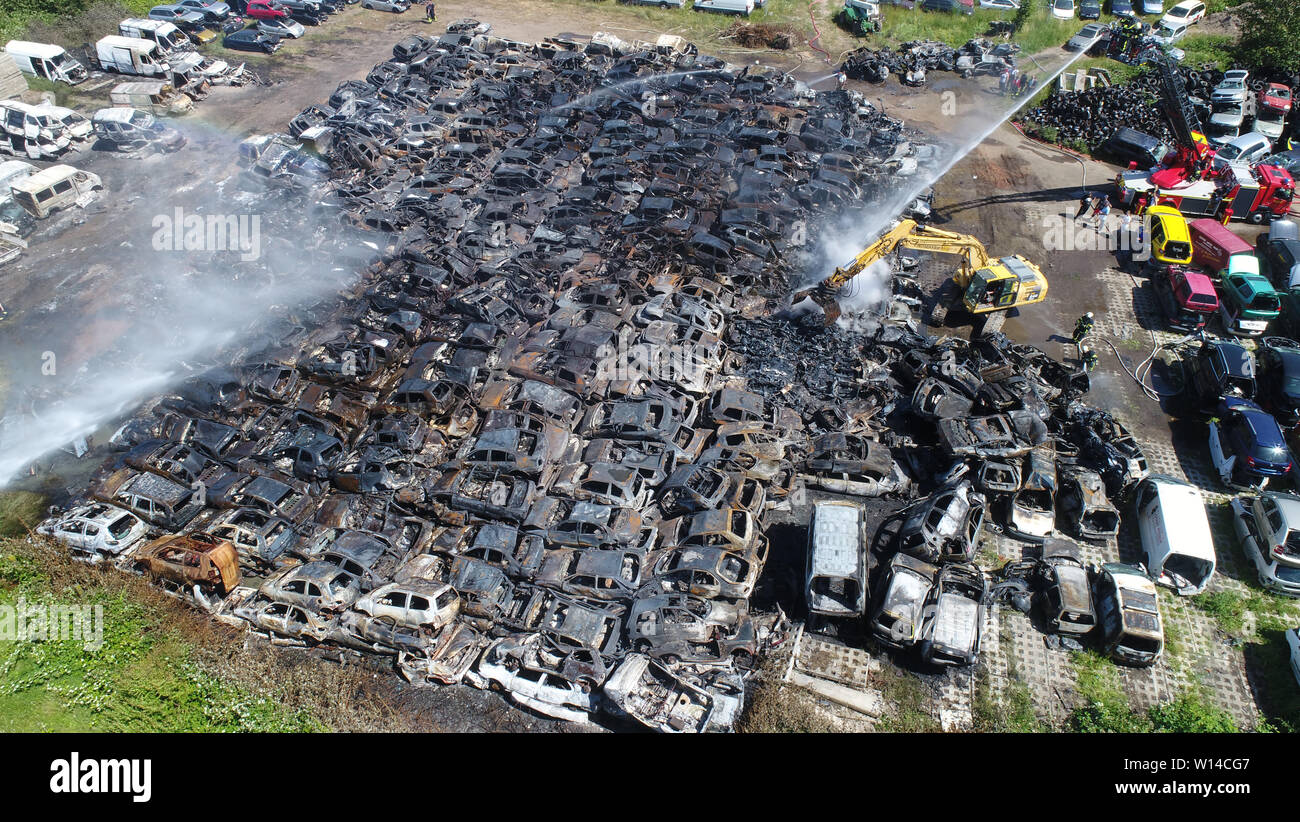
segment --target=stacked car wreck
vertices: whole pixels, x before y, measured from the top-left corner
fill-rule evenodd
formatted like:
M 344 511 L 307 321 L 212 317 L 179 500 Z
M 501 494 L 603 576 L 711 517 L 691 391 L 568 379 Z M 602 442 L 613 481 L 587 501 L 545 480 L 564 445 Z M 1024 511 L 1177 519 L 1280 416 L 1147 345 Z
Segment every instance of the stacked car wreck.
M 901 124 L 845 91 L 814 95 L 784 75 L 732 69 L 671 37 L 651 46 L 599 35 L 586 42 L 555 39 L 532 45 L 499 39 L 475 21 L 459 21 L 440 37 L 409 36 L 370 72 L 294 118 L 287 134 L 250 139 L 240 147 L 248 172 L 286 202 L 327 215 L 341 237 L 369 241 L 306 252 L 341 269 L 348 254 L 366 268 L 339 305 L 281 318 L 261 346 L 245 346 L 122 425 L 91 502 L 46 523 L 83 557 L 137 570 L 226 619 L 287 644 L 387 656 L 409 682 L 497 688 L 526 709 L 577 722 L 601 712 L 668 733 L 728 729 L 737 717 L 756 661 L 785 635 L 785 614 L 755 594 L 771 554 L 768 520 L 798 510 L 803 492 L 890 501 L 902 524 L 877 570 L 884 583 L 858 607 L 882 642 L 943 665 L 975 662 L 990 588 L 973 561 L 979 532 L 991 519 L 1040 539 L 1064 520 L 1086 540 L 1108 531 L 1109 500 L 1142 477 L 1141 453 L 1109 415 L 1076 405 L 1087 378 L 998 334 L 970 343 L 925 337 L 910 320 L 875 323 L 868 334 L 831 332 L 755 315 L 755 295 L 783 288 L 802 235 L 824 212 L 856 207 L 917 161 Z

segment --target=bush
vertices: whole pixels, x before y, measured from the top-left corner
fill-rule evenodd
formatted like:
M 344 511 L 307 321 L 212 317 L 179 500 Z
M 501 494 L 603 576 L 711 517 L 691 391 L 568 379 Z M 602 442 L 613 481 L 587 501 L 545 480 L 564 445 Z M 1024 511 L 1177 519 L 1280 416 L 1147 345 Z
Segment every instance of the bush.
M 1234 14 L 1241 27 L 1239 56 L 1246 64 L 1257 68 L 1288 72 L 1300 71 L 1300 4 L 1293 2 L 1276 2 L 1272 0 L 1250 0 L 1239 5 Z

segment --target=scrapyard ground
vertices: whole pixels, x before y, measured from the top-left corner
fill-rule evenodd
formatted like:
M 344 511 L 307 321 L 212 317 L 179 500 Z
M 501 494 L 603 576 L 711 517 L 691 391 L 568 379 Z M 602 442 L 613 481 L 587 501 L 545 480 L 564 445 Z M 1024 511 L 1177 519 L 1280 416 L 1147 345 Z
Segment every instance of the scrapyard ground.
M 128 327 L 135 308 L 131 248 L 148 244 L 159 191 L 169 193 L 168 208 L 202 202 L 203 190 L 235 175 L 236 142 L 248 134 L 280 130 L 307 103 L 323 99 L 343 80 L 361 76 L 406 34 L 430 32 L 414 11 L 397 17 L 352 9 L 322 33 L 293 44 L 260 66 L 271 85 L 217 90 L 181 123 L 192 143 L 180 153 L 141 160 L 88 151 L 64 160 L 102 175 L 107 194 L 85 214 L 66 214 L 38 230 L 27 253 L 3 272 L 0 299 L 12 313 L 0 334 L 12 378 L 39 370 L 40 363 L 11 359 L 17 350 L 58 350 L 65 374 L 80 368 Z M 1101 346 L 1103 357 L 1087 402 L 1114 412 L 1139 438 L 1155 472 L 1186 478 L 1202 488 L 1210 502 L 1220 564 L 1207 608 L 1161 593 L 1168 640 L 1165 662 L 1150 670 L 1117 669 L 1132 706 L 1141 710 L 1197 687 L 1207 701 L 1226 710 L 1243 727 L 1253 726 L 1258 713 L 1294 721 L 1296 701 L 1278 625 L 1294 618 L 1289 606 L 1261 593 L 1225 519 L 1225 495 L 1205 454 L 1203 425 L 1173 422 L 1140 392 L 1109 349 Z M 1148 329 L 1157 328 L 1146 288 L 1115 267 L 1113 254 L 1051 251 L 1043 241 L 1053 222 L 1074 215 L 1082 173 L 1091 188 L 1105 185 L 1115 170 L 1029 141 L 1004 125 L 937 185 L 936 207 L 942 227 L 978 236 L 995 254 L 1020 252 L 1041 265 L 1052 286 L 1048 301 L 1007 322 L 1006 334 L 1067 360 L 1075 353 L 1065 342 L 1076 316 L 1091 309 L 1099 316 L 1095 336 L 1111 338 L 1130 368 L 1152 348 Z M 983 705 L 997 694 L 1009 701 L 1023 682 L 1037 717 L 1058 728 L 1078 701 L 1077 674 L 1067 650 L 1050 649 L 1025 617 L 1001 608 L 986 628 L 980 670 L 899 675 L 886 657 L 810 633 L 798 633 L 792 661 L 778 654 L 766 670 L 770 677 L 811 675 L 861 695 L 839 693 L 885 721 L 790 688 L 839 728 L 979 728 Z M 570 30 L 585 34 L 605 28 L 622 37 L 651 37 L 659 32 L 610 25 L 601 7 L 494 1 L 472 4 L 439 3 L 440 22 L 471 15 L 492 24 L 498 34 L 529 41 Z M 969 128 L 997 98 L 983 85 L 946 76 L 921 89 L 857 86 L 912 127 L 947 135 Z M 465 687 L 420 689 L 394 686 L 394 700 L 427 708 L 433 726 L 448 729 L 535 729 L 554 725 L 507 709 L 499 697 Z M 791 70 L 804 81 L 824 77 L 832 70 L 811 52 L 784 54 L 726 49 L 719 53 L 733 61 L 760 59 Z M 773 552 L 802 557 L 808 508 L 803 504 L 772 526 Z M 985 530 L 979 559 L 987 570 L 1022 555 L 1024 544 Z M 1091 550 L 1091 561 L 1140 560 L 1135 535 L 1125 532 L 1117 543 Z M 67 489 L 84 484 L 79 464 L 59 460 L 59 478 Z M 1248 605 L 1244 628 L 1221 614 Z M 945 114 L 941 102 L 950 90 L 956 115 Z M 706 16 L 674 10 L 662 13 L 672 31 L 673 15 Z

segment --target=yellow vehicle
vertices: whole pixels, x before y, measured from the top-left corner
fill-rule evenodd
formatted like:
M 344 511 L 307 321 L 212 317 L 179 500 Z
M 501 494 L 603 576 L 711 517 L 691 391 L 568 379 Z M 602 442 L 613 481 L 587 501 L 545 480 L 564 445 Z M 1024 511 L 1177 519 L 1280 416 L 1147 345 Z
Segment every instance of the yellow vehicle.
M 930 323 L 937 326 L 943 324 L 950 309 L 962 308 L 983 322 L 981 332 L 991 333 L 1001 328 L 1007 310 L 1041 302 L 1046 298 L 1048 287 L 1046 278 L 1037 266 L 1018 254 L 992 259 L 979 240 L 970 236 L 919 225 L 913 220 L 905 219 L 898 222 L 873 244 L 858 254 L 849 265 L 838 269 L 817 287 L 793 295 L 795 303 L 808 296 L 825 310 L 827 324 L 833 323 L 842 313 L 836 299 L 837 292 L 855 276 L 898 249 L 906 249 L 958 255 L 961 259 L 957 272 L 945 282 L 932 309 Z
M 1152 256 L 1157 262 L 1174 265 L 1190 265 L 1193 258 L 1193 246 L 1188 225 L 1184 217 L 1177 209 L 1167 206 L 1154 206 L 1147 209 L 1146 213 L 1150 219 L 1150 236 Z

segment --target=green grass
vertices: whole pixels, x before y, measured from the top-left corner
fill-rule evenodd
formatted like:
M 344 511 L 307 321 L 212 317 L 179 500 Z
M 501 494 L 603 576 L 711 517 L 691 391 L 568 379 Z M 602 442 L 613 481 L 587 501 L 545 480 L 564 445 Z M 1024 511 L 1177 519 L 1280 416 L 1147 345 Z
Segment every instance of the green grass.
M 388 679 L 360 666 L 342 666 L 301 655 L 288 655 L 265 644 L 244 642 L 244 633 L 220 624 L 199 611 L 152 588 L 143 578 L 70 561 L 64 550 L 49 541 L 22 539 L 0 540 L 0 607 L 0 623 L 12 620 L 16 602 L 99 606 L 103 615 L 101 644 L 71 639 L 61 641 L 24 638 L 0 641 L 0 732 L 79 731 L 146 732 L 290 732 L 327 730 L 392 731 L 428 726 L 428 720 L 402 714 L 392 706 Z
M 1080 733 L 1137 733 L 1151 731 L 1151 724 L 1148 718 L 1133 711 L 1121 686 L 1119 673 L 1109 659 L 1094 651 L 1071 653 L 1071 661 L 1077 676 L 1078 702 L 1067 720 L 1067 728 Z
M 975 695 L 972 705 L 973 731 L 984 733 L 1034 733 L 1051 731 L 1051 727 L 1037 716 L 1028 685 L 1020 676 L 1013 652 L 1012 641 L 1008 632 L 1002 632 L 1001 645 L 1004 654 L 1009 661 L 1008 682 L 1001 692 L 995 693 L 986 669 L 982 665 L 977 672 Z
M 1235 733 L 1240 730 L 1235 720 L 1225 711 L 1207 702 L 1198 690 L 1193 690 L 1180 695 L 1170 702 L 1151 708 L 1148 714 L 1154 731 L 1170 733 Z
M 1231 36 L 1223 35 L 1196 34 L 1187 36 L 1175 45 L 1186 53 L 1181 64 L 1198 70 L 1203 66 L 1210 65 L 1219 70 L 1225 70 L 1231 66 L 1234 58 L 1234 41 Z
M 0 538 L 18 537 L 26 533 L 30 528 L 34 528 L 45 516 L 47 500 L 39 494 L 28 491 L 0 491 Z
M 24 639 L 0 641 L 0 732 L 77 731 L 174 732 L 250 731 L 273 732 L 321 730 L 321 726 L 300 710 L 287 710 L 267 694 L 256 695 L 197 666 L 194 645 L 167 619 L 165 611 L 134 598 L 130 589 L 105 580 L 105 584 L 80 584 L 61 589 L 17 543 L 10 540 L 0 558 L 0 606 L 72 604 L 103 608 L 103 644 L 90 648 L 85 641 Z
M 1218 591 L 1211 593 L 1205 593 L 1194 596 L 1191 600 L 1195 606 L 1213 618 L 1221 631 L 1234 636 L 1240 636 L 1243 632 L 1247 598 L 1237 593 L 1229 591 Z
M 150 0 L 30 0 L 0 0 L 0 8 L 12 3 L 15 8 L 0 10 L 0 41 L 11 39 L 31 39 L 72 47 L 94 41 L 108 33 L 116 33 L 116 23 L 124 18 L 145 16 L 156 3 Z

